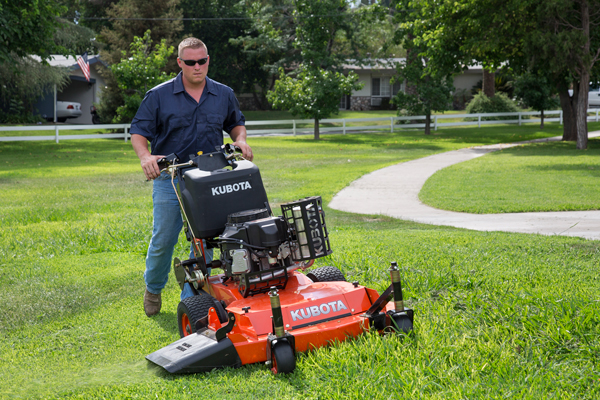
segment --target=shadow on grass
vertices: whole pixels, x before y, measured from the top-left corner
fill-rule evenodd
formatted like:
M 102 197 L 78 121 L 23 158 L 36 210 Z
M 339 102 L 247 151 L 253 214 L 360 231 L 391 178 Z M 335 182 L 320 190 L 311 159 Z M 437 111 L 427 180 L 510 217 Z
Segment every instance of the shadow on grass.
M 177 313 L 170 311 L 162 311 L 161 313 L 153 317 L 152 317 L 161 328 L 166 332 L 179 335 L 179 330 L 177 320 Z

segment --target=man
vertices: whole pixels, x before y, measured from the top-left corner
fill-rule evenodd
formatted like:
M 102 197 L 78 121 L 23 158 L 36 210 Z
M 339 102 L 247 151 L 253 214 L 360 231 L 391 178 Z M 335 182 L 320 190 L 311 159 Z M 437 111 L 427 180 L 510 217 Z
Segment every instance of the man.
M 207 78 L 209 63 L 208 49 L 203 42 L 195 38 L 187 38 L 179 44 L 177 61 L 181 71 L 178 76 L 148 91 L 132 122 L 130 131 L 133 148 L 140 160 L 142 169 L 148 180 L 153 180 L 153 231 L 146 258 L 144 308 L 146 315 L 151 316 L 161 312 L 161 292 L 167 283 L 173 252 L 183 225 L 178 201 L 169 176 L 166 172 L 160 173 L 156 160 L 175 152 L 183 163 L 201 151 L 206 153 L 215 151 L 215 147 L 223 144 L 222 130 L 226 131 L 241 150 L 244 157 L 249 160 L 253 159 L 252 151 L 246 142 L 245 118 L 239 109 L 239 104 L 231 88 Z M 191 295 L 191 289 L 185 288 L 181 295 L 182 299 Z M 150 141 L 152 151 L 147 150 Z

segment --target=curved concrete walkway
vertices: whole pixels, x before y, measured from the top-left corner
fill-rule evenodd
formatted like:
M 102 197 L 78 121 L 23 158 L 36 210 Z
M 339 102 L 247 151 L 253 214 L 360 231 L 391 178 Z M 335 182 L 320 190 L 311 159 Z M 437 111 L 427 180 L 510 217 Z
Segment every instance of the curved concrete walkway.
M 358 179 L 338 193 L 329 204 L 332 209 L 362 214 L 380 214 L 406 220 L 435 225 L 445 225 L 482 231 L 499 231 L 574 236 L 600 241 L 600 211 L 552 212 L 487 214 L 471 214 L 441 210 L 425 205 L 419 201 L 418 195 L 426 180 L 437 171 L 451 165 L 479 157 L 491 152 L 525 143 L 560 140 L 560 136 L 547 139 L 515 143 L 484 146 L 463 149 L 430 156 L 377 170 Z M 588 137 L 600 136 L 600 132 L 593 132 Z

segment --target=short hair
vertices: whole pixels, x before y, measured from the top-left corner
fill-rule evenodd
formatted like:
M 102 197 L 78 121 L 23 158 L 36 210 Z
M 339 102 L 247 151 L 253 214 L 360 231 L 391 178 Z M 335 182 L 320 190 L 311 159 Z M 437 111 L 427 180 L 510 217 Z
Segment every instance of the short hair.
M 208 50 L 207 47 L 202 41 L 198 39 L 193 37 L 189 37 L 180 42 L 179 46 L 178 47 L 178 56 L 180 59 L 184 50 L 184 49 L 189 48 L 195 49 L 204 48 L 208 54 Z

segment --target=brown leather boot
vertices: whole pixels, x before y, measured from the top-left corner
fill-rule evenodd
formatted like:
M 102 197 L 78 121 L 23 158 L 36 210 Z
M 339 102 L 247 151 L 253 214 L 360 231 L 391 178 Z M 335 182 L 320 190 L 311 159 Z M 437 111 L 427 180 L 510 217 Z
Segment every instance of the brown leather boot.
M 144 296 L 144 311 L 148 317 L 158 314 L 160 312 L 162 303 L 161 298 L 161 294 L 154 294 L 150 292 L 146 288 Z

